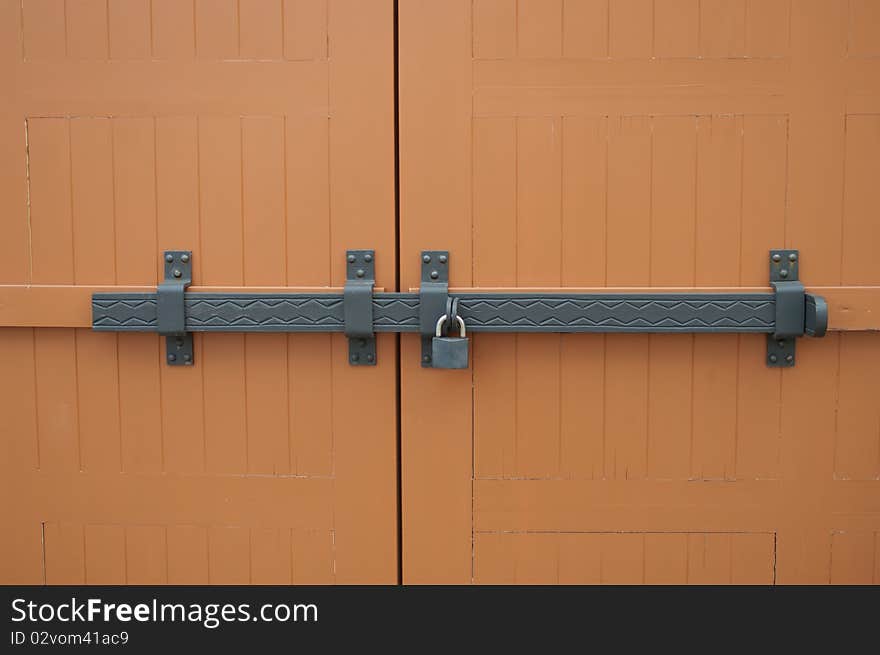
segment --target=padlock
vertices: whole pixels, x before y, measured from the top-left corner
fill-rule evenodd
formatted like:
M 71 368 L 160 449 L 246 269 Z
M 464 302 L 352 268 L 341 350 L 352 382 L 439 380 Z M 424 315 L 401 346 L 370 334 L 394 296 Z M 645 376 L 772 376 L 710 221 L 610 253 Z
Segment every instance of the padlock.
M 468 341 L 466 337 L 466 330 L 464 320 L 459 316 L 454 316 L 460 329 L 459 337 L 441 337 L 441 330 L 443 325 L 449 317 L 445 314 L 437 321 L 435 335 L 432 341 L 432 368 L 449 369 L 467 369 L 469 356 Z

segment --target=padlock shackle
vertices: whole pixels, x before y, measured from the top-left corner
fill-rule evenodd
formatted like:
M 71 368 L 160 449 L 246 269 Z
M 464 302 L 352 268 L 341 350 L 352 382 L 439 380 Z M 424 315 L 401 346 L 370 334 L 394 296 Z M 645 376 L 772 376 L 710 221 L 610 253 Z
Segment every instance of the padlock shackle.
M 435 337 L 441 337 L 441 332 L 442 326 L 448 319 L 448 315 L 444 313 L 438 320 L 436 324 L 435 333 Z M 460 329 L 460 338 L 466 338 L 466 329 L 464 321 L 461 317 L 456 315 L 455 317 Z

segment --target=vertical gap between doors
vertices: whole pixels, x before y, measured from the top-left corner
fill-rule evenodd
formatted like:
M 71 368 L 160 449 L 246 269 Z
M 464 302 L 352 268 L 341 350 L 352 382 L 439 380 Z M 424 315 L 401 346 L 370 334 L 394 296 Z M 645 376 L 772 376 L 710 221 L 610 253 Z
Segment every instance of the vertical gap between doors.
M 393 120 L 394 142 L 394 202 L 395 224 L 395 290 L 400 291 L 401 280 L 400 261 L 401 241 L 400 218 L 400 165 L 399 98 L 399 27 L 398 0 L 394 0 L 393 5 Z M 394 334 L 397 360 L 395 389 L 396 397 L 396 440 L 397 538 L 397 585 L 403 584 L 403 533 L 402 474 L 402 437 L 401 420 L 402 416 L 401 395 L 401 334 Z

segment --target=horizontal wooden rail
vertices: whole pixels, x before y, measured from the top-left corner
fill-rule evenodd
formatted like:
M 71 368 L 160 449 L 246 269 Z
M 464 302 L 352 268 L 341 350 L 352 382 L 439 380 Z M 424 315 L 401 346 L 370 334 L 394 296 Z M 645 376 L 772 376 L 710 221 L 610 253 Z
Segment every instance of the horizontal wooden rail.
M 0 327 L 76 327 L 89 328 L 92 324 L 92 294 L 101 292 L 124 293 L 154 293 L 156 286 L 68 285 L 0 285 Z M 829 331 L 880 331 L 880 286 L 808 286 L 808 292 L 823 296 L 829 304 Z M 559 293 L 765 293 L 771 291 L 769 287 L 523 287 L 463 287 L 449 289 L 453 293 Z M 188 291 L 194 293 L 342 293 L 342 287 L 283 287 L 191 286 Z M 385 289 L 375 288 L 376 293 Z

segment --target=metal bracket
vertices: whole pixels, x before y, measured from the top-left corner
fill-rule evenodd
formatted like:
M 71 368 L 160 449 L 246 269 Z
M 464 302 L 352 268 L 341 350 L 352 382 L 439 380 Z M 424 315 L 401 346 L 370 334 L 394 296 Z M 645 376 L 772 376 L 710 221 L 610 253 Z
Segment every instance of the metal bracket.
M 769 273 L 771 286 L 775 293 L 775 324 L 774 333 L 767 336 L 767 366 L 772 367 L 786 368 L 795 366 L 795 349 L 796 338 L 804 335 L 806 320 L 806 299 L 805 288 L 799 280 L 799 254 L 797 250 L 780 249 L 770 251 Z
M 375 250 L 348 250 L 346 256 L 346 282 L 343 295 L 344 331 L 349 343 L 349 363 L 353 366 L 374 366 L 376 362 L 376 343 L 373 328 L 373 289 L 375 282 Z
M 193 339 L 192 334 L 185 331 L 185 307 L 184 296 L 186 287 L 192 283 L 192 251 L 165 251 L 163 256 L 164 266 L 164 281 L 158 284 L 156 310 L 158 333 L 166 337 L 166 363 L 172 366 L 191 366 L 194 361 Z
M 433 368 L 432 357 L 432 343 L 438 319 L 445 314 L 448 297 L 449 265 L 449 252 L 432 250 L 421 252 L 421 285 L 419 291 L 419 311 L 420 331 L 422 338 L 421 366 L 427 368 Z

